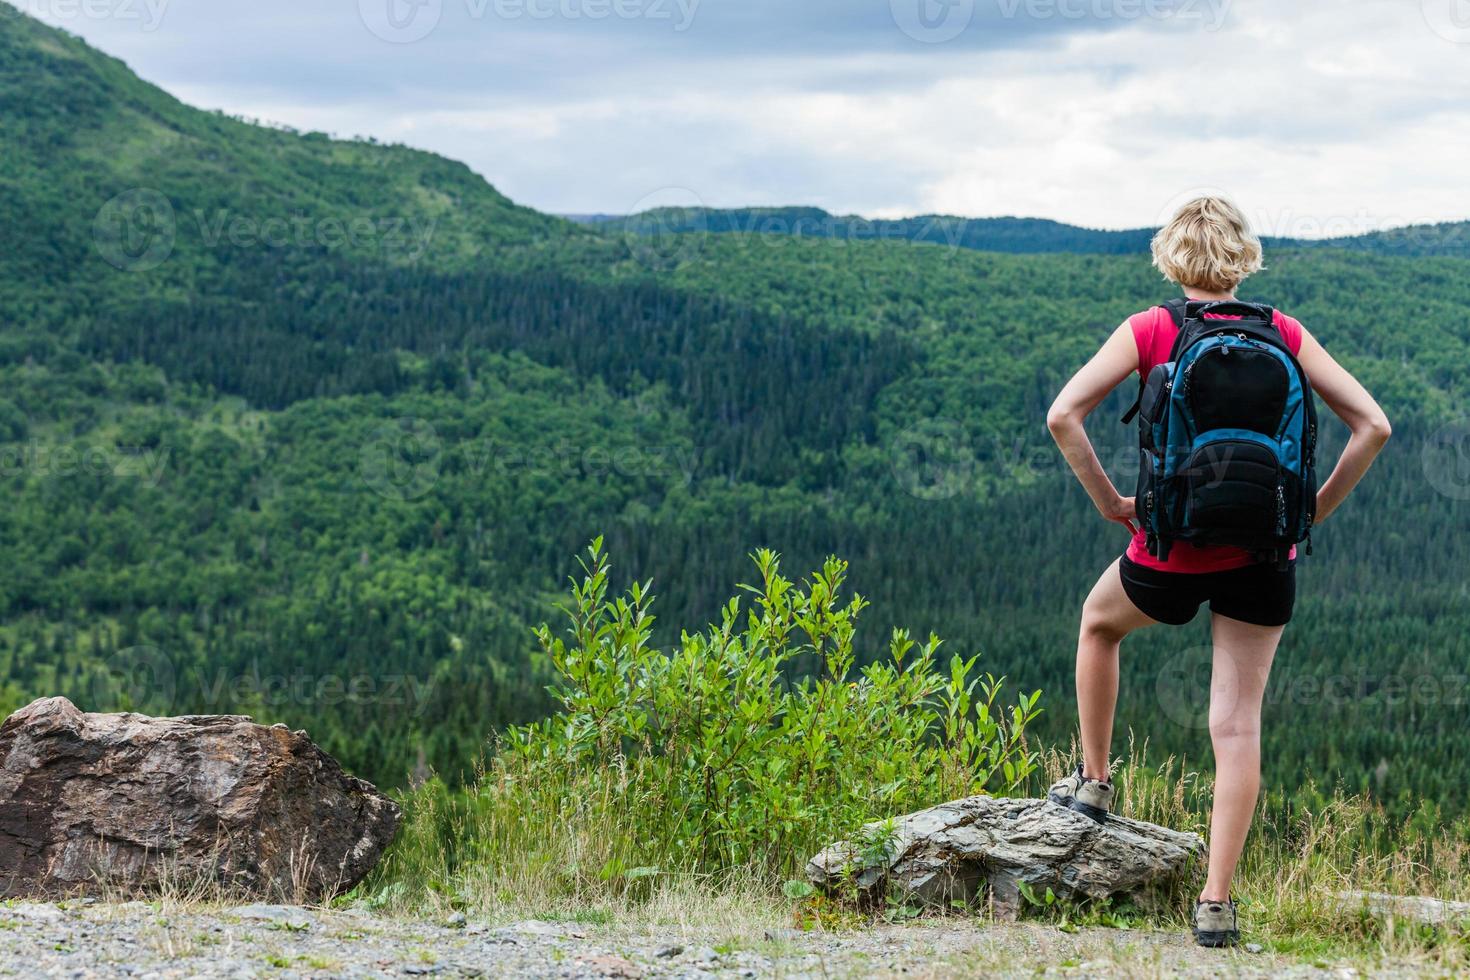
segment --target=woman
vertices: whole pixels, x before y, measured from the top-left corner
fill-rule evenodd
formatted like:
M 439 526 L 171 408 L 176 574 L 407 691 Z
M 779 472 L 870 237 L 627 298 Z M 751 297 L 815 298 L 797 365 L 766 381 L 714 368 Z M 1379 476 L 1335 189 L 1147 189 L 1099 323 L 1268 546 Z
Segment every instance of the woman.
M 1083 428 L 1084 419 L 1128 376 L 1168 360 L 1178 329 L 1168 310 L 1157 306 L 1125 321 L 1059 394 L 1048 415 L 1048 428 L 1101 515 L 1133 534 L 1127 553 L 1104 572 L 1083 606 L 1076 670 L 1082 760 L 1076 772 L 1052 787 L 1051 798 L 1096 819 L 1104 819 L 1114 803 L 1109 756 L 1118 686 L 1120 642 L 1132 631 L 1158 623 L 1181 625 L 1190 621 L 1204 602 L 1211 604 L 1214 667 L 1209 724 L 1217 764 L 1208 875 L 1194 913 L 1194 935 L 1203 946 L 1236 944 L 1240 933 L 1230 887 L 1257 802 L 1260 779 L 1259 733 L 1262 699 L 1274 655 L 1295 601 L 1295 567 L 1239 548 L 1175 542 L 1163 561 L 1148 552 L 1145 533 L 1135 525 L 1135 499 L 1121 496 L 1103 469 Z M 1152 242 L 1154 265 L 1192 301 L 1232 301 L 1241 282 L 1262 267 L 1262 249 L 1241 212 L 1227 200 L 1207 196 L 1185 205 Z M 1360 481 L 1391 434 L 1389 421 L 1374 399 L 1295 319 L 1277 312 L 1273 322 L 1321 398 L 1351 429 L 1351 437 L 1333 472 L 1317 493 L 1316 523 L 1327 520 Z

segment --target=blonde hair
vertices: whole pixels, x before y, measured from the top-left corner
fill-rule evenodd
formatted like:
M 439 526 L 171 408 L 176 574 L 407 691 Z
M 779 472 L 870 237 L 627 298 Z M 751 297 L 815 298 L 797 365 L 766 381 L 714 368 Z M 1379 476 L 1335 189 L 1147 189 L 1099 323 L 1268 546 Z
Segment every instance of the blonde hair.
M 1198 198 L 1182 206 L 1169 223 L 1156 234 L 1152 242 L 1153 263 L 1166 278 L 1182 286 L 1218 292 L 1231 292 L 1251 274 L 1264 268 L 1261 241 L 1250 229 L 1247 219 L 1237 206 L 1225 198 L 1208 196 Z

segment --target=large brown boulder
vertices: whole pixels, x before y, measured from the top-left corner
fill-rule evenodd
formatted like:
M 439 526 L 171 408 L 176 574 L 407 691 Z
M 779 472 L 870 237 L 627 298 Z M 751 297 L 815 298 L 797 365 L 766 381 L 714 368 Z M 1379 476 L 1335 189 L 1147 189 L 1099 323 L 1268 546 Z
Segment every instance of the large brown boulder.
M 1148 897 L 1150 893 L 1167 891 L 1206 851 L 1200 836 L 1115 816 L 1102 825 L 1050 801 L 977 796 L 948 803 L 896 819 L 888 829 L 877 823 L 864 828 L 858 840 L 835 843 L 810 860 L 806 871 L 813 884 L 832 893 L 847 890 L 865 901 L 893 894 L 921 904 L 945 906 L 956 901 L 989 900 L 997 914 L 1008 918 L 1017 914 L 1023 885 L 1041 896 L 1048 889 L 1063 898 Z
M 133 893 L 169 886 L 219 885 L 225 893 L 294 901 L 317 901 L 355 885 L 372 868 L 395 833 L 399 808 L 370 784 L 351 776 L 302 732 L 259 725 L 240 715 L 154 718 L 138 714 L 84 713 L 60 697 L 38 700 L 11 715 L 0 728 L 0 896 L 54 897 L 79 893 Z

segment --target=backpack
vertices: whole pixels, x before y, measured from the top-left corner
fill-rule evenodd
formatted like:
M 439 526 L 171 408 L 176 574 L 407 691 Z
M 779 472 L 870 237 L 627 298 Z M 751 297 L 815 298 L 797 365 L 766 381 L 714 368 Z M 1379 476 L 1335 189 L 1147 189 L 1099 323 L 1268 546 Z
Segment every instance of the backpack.
M 1274 324 L 1273 308 L 1232 301 L 1206 302 L 1177 299 L 1165 305 L 1179 330 L 1168 361 L 1155 366 L 1141 383 L 1139 399 L 1122 420 L 1125 425 L 1138 417 L 1141 465 L 1136 502 L 1137 517 L 1146 534 L 1149 554 L 1166 561 L 1173 542 L 1181 539 L 1203 546 L 1229 545 L 1249 549 L 1285 569 L 1292 546 L 1304 540 L 1311 554 L 1310 531 L 1315 518 L 1317 417 L 1310 381 Z M 1206 314 L 1238 315 L 1241 319 L 1206 319 Z

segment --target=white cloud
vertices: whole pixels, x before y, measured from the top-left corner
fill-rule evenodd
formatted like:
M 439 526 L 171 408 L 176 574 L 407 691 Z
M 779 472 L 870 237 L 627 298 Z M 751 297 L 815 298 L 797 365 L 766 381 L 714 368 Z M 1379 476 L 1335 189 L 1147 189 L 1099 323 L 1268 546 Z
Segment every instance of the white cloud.
M 1466 216 L 1464 161 L 1470 157 L 1470 45 L 1446 41 L 1438 0 L 1367 0 L 1361 3 L 1171 0 L 1174 17 L 1064 17 L 1060 12 L 1161 9 L 1125 0 L 975 0 L 972 28 L 951 44 L 917 44 L 896 28 L 886 0 L 824 0 L 796 6 L 758 0 L 703 0 L 687 33 L 636 20 L 466 20 L 467 0 L 445 0 L 445 25 L 418 44 L 386 45 L 362 28 L 350 3 L 332 15 L 310 5 L 261 0 L 255 22 L 196 0 L 173 0 L 156 32 L 96 19 L 65 23 L 190 102 L 337 133 L 400 140 L 464 160 L 519 201 L 553 212 L 620 211 L 664 187 L 688 188 L 711 205 L 804 203 L 880 216 L 922 212 L 1035 215 L 1102 227 L 1132 227 L 1159 221 L 1161 209 L 1193 187 L 1229 188 L 1268 233 L 1313 234 Z

